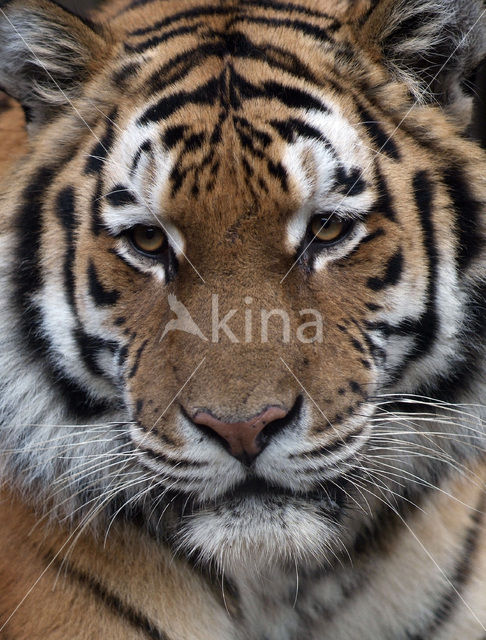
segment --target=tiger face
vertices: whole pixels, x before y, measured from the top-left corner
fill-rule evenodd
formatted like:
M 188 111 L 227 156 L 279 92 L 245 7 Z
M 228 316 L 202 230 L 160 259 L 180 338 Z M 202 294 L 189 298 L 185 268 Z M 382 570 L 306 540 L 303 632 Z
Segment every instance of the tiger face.
M 18 484 L 35 482 L 30 452 L 51 430 L 31 424 L 79 424 L 64 441 L 65 455 L 37 457 L 43 497 L 69 515 L 90 504 L 114 518 L 141 512 L 144 525 L 185 553 L 230 567 L 331 558 L 359 526 L 374 517 L 384 496 L 413 493 L 413 486 L 383 474 L 383 456 L 393 455 L 393 467 L 403 479 L 418 474 L 423 483 L 447 471 L 447 464 L 432 455 L 410 460 L 409 449 L 444 450 L 457 461 L 471 454 L 471 447 L 437 439 L 412 421 L 405 403 L 409 395 L 452 401 L 474 391 L 479 316 L 475 307 L 484 267 L 482 151 L 463 137 L 470 118 L 470 101 L 460 86 L 485 52 L 479 4 L 470 1 L 466 17 L 450 3 L 445 16 L 431 15 L 426 3 L 408 3 L 428 21 L 429 31 L 409 23 L 403 2 L 313 3 L 154 3 L 147 7 L 114 2 L 109 25 L 83 22 L 45 1 L 10 2 L 0 19 L 1 86 L 24 104 L 32 137 L 32 154 L 3 187 L 3 203 L 13 222 L 4 248 L 14 292 L 4 315 L 28 353 L 32 370 L 20 381 L 16 362 L 6 372 L 4 414 L 13 422 L 2 437 L 7 443 L 26 441 L 25 455 L 6 460 L 5 470 Z M 468 34 L 468 46 L 432 79 L 417 65 L 399 67 L 396 56 L 413 59 L 418 47 L 434 47 L 444 20 L 453 17 Z M 441 104 L 429 103 L 429 89 Z

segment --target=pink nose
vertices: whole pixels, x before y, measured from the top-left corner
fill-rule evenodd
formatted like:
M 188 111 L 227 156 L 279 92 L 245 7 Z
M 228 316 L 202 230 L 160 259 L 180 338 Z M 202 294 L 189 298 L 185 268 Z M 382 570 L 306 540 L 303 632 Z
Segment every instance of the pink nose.
M 266 409 L 261 413 L 247 421 L 233 422 L 225 422 L 216 418 L 208 412 L 198 412 L 193 418 L 193 422 L 198 425 L 205 427 L 209 430 L 209 434 L 223 440 L 229 451 L 233 456 L 245 463 L 251 463 L 259 454 L 262 450 L 261 440 L 259 437 L 263 430 L 270 424 L 285 417 L 288 413 L 285 409 L 274 406 Z

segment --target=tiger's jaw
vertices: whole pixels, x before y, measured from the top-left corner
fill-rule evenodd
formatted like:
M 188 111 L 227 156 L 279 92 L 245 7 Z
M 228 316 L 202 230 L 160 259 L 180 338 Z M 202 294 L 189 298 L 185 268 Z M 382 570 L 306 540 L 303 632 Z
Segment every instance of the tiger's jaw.
M 222 571 L 240 575 L 245 573 L 245 568 L 258 566 L 262 570 L 277 566 L 283 567 L 290 566 L 326 561 L 330 551 L 334 545 L 333 540 L 339 537 L 338 532 L 347 494 L 345 481 L 323 482 L 319 490 L 302 494 L 253 478 L 226 493 L 214 501 L 200 502 L 196 500 L 185 500 L 171 534 L 173 547 L 203 564 L 212 564 Z

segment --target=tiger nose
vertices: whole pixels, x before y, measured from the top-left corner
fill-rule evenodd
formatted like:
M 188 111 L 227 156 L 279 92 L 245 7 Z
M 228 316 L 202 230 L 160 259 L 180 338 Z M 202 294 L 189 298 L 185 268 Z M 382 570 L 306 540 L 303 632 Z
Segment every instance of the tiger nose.
M 271 406 L 247 421 L 231 422 L 222 421 L 207 412 L 197 412 L 192 421 L 201 428 L 211 437 L 221 442 L 229 452 L 233 456 L 248 467 L 263 450 L 263 431 L 267 428 L 267 435 L 274 435 L 279 430 L 277 420 L 283 426 L 283 420 L 289 412 L 281 407 Z

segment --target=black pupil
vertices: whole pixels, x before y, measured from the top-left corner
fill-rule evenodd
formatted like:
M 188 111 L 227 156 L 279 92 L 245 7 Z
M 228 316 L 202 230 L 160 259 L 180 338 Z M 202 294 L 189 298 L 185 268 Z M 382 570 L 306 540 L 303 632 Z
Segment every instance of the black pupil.
M 149 227 L 145 229 L 145 233 L 147 240 L 152 240 L 154 237 L 156 233 L 156 232 L 155 228 L 151 227 Z

